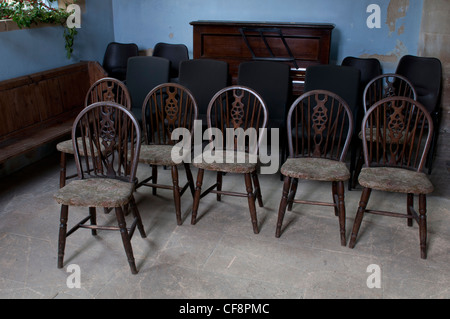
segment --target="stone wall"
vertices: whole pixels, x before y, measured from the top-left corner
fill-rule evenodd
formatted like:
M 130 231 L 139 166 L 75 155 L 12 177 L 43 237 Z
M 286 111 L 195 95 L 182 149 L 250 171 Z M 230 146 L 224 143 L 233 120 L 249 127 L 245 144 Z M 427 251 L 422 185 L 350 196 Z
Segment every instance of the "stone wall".
M 450 133 L 450 20 L 447 13 L 450 12 L 450 1 L 446 0 L 424 0 L 421 28 L 418 51 L 418 56 L 432 56 L 440 59 L 443 67 L 443 90 L 442 101 L 443 115 L 440 128 L 441 133 Z

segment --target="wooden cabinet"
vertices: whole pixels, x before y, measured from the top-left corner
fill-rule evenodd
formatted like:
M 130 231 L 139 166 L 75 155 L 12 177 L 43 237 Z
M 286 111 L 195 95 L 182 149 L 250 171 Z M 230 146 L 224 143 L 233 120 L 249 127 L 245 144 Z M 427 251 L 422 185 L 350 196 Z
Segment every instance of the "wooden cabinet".
M 300 95 L 303 91 L 304 78 L 306 66 L 329 63 L 331 36 L 334 26 L 330 24 L 323 24 L 252 22 L 215 21 L 194 21 L 190 23 L 193 27 L 194 58 L 205 58 L 222 60 L 228 63 L 231 83 L 236 84 L 239 64 L 244 61 L 254 60 L 273 60 L 288 63 L 291 67 L 291 75 L 294 95 Z

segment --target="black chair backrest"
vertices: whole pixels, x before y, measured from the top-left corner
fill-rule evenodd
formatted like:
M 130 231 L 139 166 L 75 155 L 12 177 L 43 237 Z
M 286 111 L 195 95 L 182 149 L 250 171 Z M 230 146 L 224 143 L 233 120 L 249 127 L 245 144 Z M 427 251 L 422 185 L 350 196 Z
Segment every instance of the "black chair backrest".
M 138 56 L 139 54 L 137 45 L 133 43 L 124 43 L 112 42 L 108 44 L 105 52 L 103 62 L 103 69 L 107 72 L 109 77 L 113 77 L 122 81 L 126 79 L 127 64 L 130 57 Z
M 270 116 L 269 119 L 268 127 L 280 127 L 279 123 L 275 123 L 276 120 L 285 122 L 287 115 L 287 110 L 290 97 L 290 69 L 289 65 L 280 62 L 258 61 L 250 61 L 248 62 L 244 62 L 239 65 L 238 80 L 238 84 L 252 88 L 262 96 L 268 110 Z
M 220 90 L 227 86 L 228 80 L 228 64 L 223 61 L 208 59 L 194 59 L 192 60 L 184 61 L 180 63 L 179 83 L 189 89 L 194 96 L 197 102 L 199 115 L 199 119 L 206 121 L 206 114 L 209 103 L 213 96 Z
M 396 73 L 404 76 L 411 82 L 415 89 L 417 94 L 417 100 L 424 105 L 427 110 L 431 113 L 439 106 L 441 93 L 442 77 L 442 66 L 439 59 L 431 57 L 421 57 L 409 55 L 405 55 L 400 60 L 396 69 Z
M 352 112 L 354 122 L 358 117 L 359 96 L 360 76 L 360 70 L 354 67 L 348 66 L 326 65 L 309 66 L 306 71 L 304 92 L 308 92 L 314 90 L 326 90 L 336 94 L 346 102 Z
M 351 66 L 359 69 L 361 73 L 360 76 L 360 91 L 362 92 L 367 84 L 374 78 L 382 74 L 382 69 L 381 64 L 378 59 L 372 58 L 361 58 L 353 57 L 349 56 L 344 59 L 341 64 L 343 66 Z
M 174 79 L 178 78 L 179 74 L 179 67 L 181 62 L 189 59 L 188 49 L 186 45 L 182 44 L 172 44 L 160 42 L 155 45 L 153 52 L 153 56 L 165 58 L 170 61 L 170 78 Z
M 170 63 L 167 59 L 158 57 L 148 56 L 141 56 L 137 57 L 129 58 L 126 84 L 131 96 L 132 110 L 137 119 L 141 122 L 142 112 L 142 107 L 144 100 L 149 92 L 155 87 L 160 84 L 169 82 L 169 73 Z

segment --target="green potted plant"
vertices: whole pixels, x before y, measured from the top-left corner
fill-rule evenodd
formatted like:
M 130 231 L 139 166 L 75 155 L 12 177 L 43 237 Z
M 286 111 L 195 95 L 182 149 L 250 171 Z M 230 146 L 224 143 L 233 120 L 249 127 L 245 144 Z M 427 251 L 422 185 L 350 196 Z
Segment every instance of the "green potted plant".
M 77 33 L 76 28 L 69 28 L 66 23 L 67 18 L 72 14 L 61 8 L 56 9 L 49 6 L 43 2 L 38 0 L 24 0 L 2 1 L 0 0 L 0 20 L 5 19 L 10 19 L 14 21 L 19 28 L 27 28 L 34 24 L 38 24 L 40 23 L 62 25 L 64 28 L 64 34 L 66 54 L 68 59 L 72 57 L 74 40 Z M 54 2 L 58 0 L 48 0 L 48 2 Z

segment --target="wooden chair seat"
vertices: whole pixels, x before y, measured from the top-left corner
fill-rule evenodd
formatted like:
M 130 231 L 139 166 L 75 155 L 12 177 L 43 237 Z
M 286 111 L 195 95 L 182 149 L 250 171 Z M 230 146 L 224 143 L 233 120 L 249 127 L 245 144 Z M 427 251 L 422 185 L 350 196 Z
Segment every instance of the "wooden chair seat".
M 366 133 L 366 140 L 370 142 L 371 140 L 374 141 L 376 140 L 377 130 L 376 128 L 370 128 L 366 127 L 365 129 Z M 386 143 L 389 144 L 392 142 L 392 137 L 390 136 L 390 132 L 388 128 L 385 128 L 384 131 L 380 130 L 380 134 L 384 134 L 384 138 L 386 139 Z M 405 141 L 405 133 L 406 132 L 402 131 L 397 134 L 397 136 L 394 136 L 394 139 L 398 139 L 398 143 L 403 144 Z M 362 141 L 363 137 L 363 133 L 361 130 L 358 135 L 358 136 Z M 410 139 L 411 131 L 408 135 Z
M 425 173 L 403 169 L 387 167 L 368 167 L 362 169 L 358 180 L 361 186 L 378 190 L 402 193 L 419 194 L 430 194 L 435 189 Z
M 195 167 L 207 170 L 222 172 L 235 173 L 250 173 L 255 171 L 257 167 L 257 157 L 256 155 L 243 152 L 231 151 L 216 151 L 213 157 L 211 154 L 205 153 L 201 156 L 194 158 L 193 165 Z M 221 157 L 221 161 L 217 160 Z
M 281 173 L 285 176 L 307 180 L 328 181 L 347 181 L 350 177 L 350 173 L 344 162 L 322 158 L 290 158 L 281 166 Z
M 67 154 L 75 154 L 72 142 L 72 140 L 71 139 L 58 143 L 56 147 L 58 151 L 63 152 Z M 85 156 L 84 151 L 82 147 L 82 142 L 81 138 L 78 138 L 77 141 L 78 144 L 80 149 L 80 156 Z M 88 148 L 87 150 L 88 156 L 92 156 L 91 152 L 91 148 L 89 142 L 89 141 L 86 142 Z M 94 156 L 98 156 L 98 151 L 96 147 L 94 145 Z M 103 153 L 105 149 L 103 145 L 101 145 L 100 148 Z
M 172 158 L 172 153 L 173 145 L 156 145 L 150 144 L 152 145 L 141 145 L 141 149 L 139 158 L 139 162 L 151 165 L 155 165 L 172 166 L 180 164 L 184 160 L 181 156 L 178 158 Z M 178 152 L 174 153 L 178 155 Z M 176 159 L 176 161 L 173 160 Z
M 91 178 L 93 179 L 76 180 L 72 181 L 63 188 L 59 189 L 57 193 L 54 196 L 55 200 L 60 204 L 72 206 L 91 207 L 119 207 L 128 204 L 134 189 L 134 184 L 118 180 L 106 178 Z

